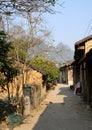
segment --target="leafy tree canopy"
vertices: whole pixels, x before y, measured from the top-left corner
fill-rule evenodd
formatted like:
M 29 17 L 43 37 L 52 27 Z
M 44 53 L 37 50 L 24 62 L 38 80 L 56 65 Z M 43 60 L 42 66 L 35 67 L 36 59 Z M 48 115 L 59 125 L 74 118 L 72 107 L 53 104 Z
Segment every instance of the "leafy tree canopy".
M 11 42 L 7 42 L 6 33 L 5 35 L 4 31 L 0 31 L 0 86 L 4 87 L 5 84 L 7 84 L 12 81 L 13 77 L 15 77 L 18 71 L 19 70 L 12 65 L 14 65 L 14 61 L 11 59 L 12 58 L 8 56 L 8 51 L 9 53 L 10 49 L 13 49 L 12 43 Z
M 53 62 L 47 60 L 43 57 L 36 57 L 31 61 L 30 65 L 43 71 L 47 73 L 48 74 L 48 78 L 47 81 L 52 81 L 58 78 L 60 73 L 60 71 L 59 70 Z

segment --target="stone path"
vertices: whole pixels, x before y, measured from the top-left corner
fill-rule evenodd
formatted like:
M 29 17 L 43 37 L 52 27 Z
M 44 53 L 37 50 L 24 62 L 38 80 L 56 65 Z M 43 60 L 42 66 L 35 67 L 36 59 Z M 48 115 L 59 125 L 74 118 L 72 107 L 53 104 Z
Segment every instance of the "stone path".
M 15 128 L 14 130 L 92 130 L 92 110 L 88 110 L 85 105 L 80 96 L 78 96 L 74 95 L 72 91 L 67 85 L 63 85 L 59 84 L 60 85 L 56 86 L 55 90 L 51 90 L 48 95 L 46 99 L 42 102 L 38 108 L 32 111 L 30 116 L 25 120 L 24 124 L 21 125 Z M 6 130 L 8 130 L 7 128 Z

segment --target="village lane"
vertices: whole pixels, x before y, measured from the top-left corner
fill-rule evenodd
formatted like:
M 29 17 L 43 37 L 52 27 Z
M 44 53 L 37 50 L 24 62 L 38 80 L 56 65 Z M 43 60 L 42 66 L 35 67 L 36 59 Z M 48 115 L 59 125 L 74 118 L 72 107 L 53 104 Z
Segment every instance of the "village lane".
M 66 85 L 60 84 L 58 84 L 55 88 L 55 90 L 51 90 L 48 94 L 46 99 L 41 103 L 37 109 L 33 110 L 31 114 L 26 120 L 23 124 L 15 128 L 14 130 L 92 130 L 92 110 L 87 109 L 86 104 L 83 102 L 81 97 L 79 96 L 74 95 L 72 90 Z

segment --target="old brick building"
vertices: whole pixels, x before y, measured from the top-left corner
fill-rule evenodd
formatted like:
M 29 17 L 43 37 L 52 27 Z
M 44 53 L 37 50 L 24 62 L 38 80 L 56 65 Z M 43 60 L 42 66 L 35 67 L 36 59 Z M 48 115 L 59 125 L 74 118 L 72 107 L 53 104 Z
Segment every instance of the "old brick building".
M 68 61 L 64 64 L 62 64 L 61 68 L 60 66 L 61 75 L 61 79 L 60 77 L 61 81 L 59 82 L 64 83 L 70 85 L 70 86 L 73 85 L 73 66 L 72 65 L 73 61 Z
M 92 35 L 90 35 L 75 43 L 75 49 L 74 60 L 75 58 L 74 67 L 74 85 L 79 81 L 80 81 L 82 89 L 83 99 L 88 103 L 86 104 L 91 105 L 92 103 Z

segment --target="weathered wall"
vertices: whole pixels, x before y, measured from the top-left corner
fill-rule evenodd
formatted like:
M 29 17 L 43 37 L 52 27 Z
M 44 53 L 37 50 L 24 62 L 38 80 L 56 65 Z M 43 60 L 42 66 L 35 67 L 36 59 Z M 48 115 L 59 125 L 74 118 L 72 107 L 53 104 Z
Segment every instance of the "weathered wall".
M 68 70 L 68 85 L 73 85 L 73 70 L 74 69 L 70 68 Z
M 88 106 L 88 104 L 91 105 L 92 101 L 92 35 L 89 36 L 81 40 L 75 44 L 75 57 L 74 55 L 75 59 L 74 72 L 75 72 L 74 74 L 75 78 L 74 78 L 76 82 L 78 79 L 79 76 L 79 80 L 81 84 L 82 89 L 82 93 L 84 101 L 86 101 Z
M 12 101 L 13 101 L 13 105 L 15 101 L 16 102 L 17 110 L 18 112 L 24 114 L 24 116 L 28 116 L 30 114 L 31 110 L 32 109 L 36 108 L 46 96 L 46 88 L 45 84 L 43 87 L 42 81 L 43 82 L 42 78 L 42 74 L 39 72 L 35 70 L 31 69 L 27 69 L 25 73 L 24 74 L 24 86 L 23 84 L 23 75 L 21 74 L 15 78 L 14 78 L 12 83 L 9 83 L 10 96 Z M 0 92 L 0 98 L 2 99 L 6 99 L 8 96 L 8 92 L 6 91 L 2 91 L 4 92 Z M 29 89 L 26 87 L 25 86 L 30 86 L 31 89 Z M 23 88 L 25 87 L 25 89 Z
M 43 88 L 42 83 L 43 80 L 42 79 L 42 74 L 41 73 L 36 71 L 37 70 L 29 69 L 24 73 L 24 84 L 29 84 L 35 87 L 34 88 L 36 87 L 34 86 L 40 86 L 36 89 L 34 90 L 37 91 L 41 91 L 40 96 L 42 97 L 46 92 L 45 85 Z M 12 83 L 9 83 L 10 96 L 12 97 L 16 97 L 17 95 L 18 98 L 22 96 L 23 95 L 23 91 L 22 86 L 23 88 L 23 81 L 22 83 L 23 79 L 23 75 L 21 73 L 20 75 L 15 78 L 14 78 Z M 7 90 L 5 91 L 0 91 L 0 98 L 2 99 L 7 98 L 8 95 Z
M 67 85 L 67 67 L 66 67 L 62 69 L 61 72 L 62 73 L 61 78 L 61 83 L 66 83 Z
M 90 50 L 92 47 L 92 40 L 88 40 L 85 44 L 85 54 L 87 54 Z
M 73 85 L 73 70 L 72 66 L 64 66 L 66 67 L 61 67 L 61 71 L 60 69 L 61 73 L 61 83 L 65 83 L 69 85 Z

